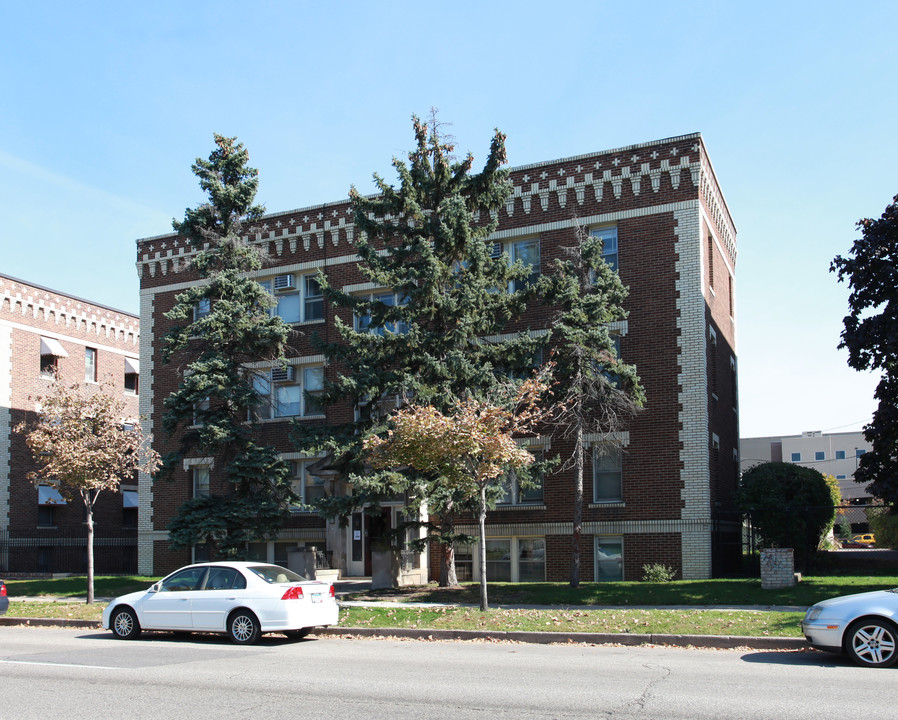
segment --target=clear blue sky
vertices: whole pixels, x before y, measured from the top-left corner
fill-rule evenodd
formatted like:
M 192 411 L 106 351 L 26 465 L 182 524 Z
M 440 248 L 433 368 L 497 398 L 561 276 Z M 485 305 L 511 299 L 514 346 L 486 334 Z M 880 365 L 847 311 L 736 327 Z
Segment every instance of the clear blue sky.
M 132 312 L 139 308 L 134 239 L 169 232 L 171 220 L 203 199 L 189 167 L 212 150 L 212 132 L 239 136 L 261 176 L 259 200 L 274 212 L 345 198 L 351 184 L 370 193 L 372 171 L 391 177 L 390 158 L 405 153 L 413 144 L 409 118 L 437 107 L 462 151 L 470 150 L 482 161 L 494 126 L 507 133 L 510 163 L 519 165 L 698 131 L 702 132 L 738 230 L 737 310 L 742 436 L 858 429 L 872 414 L 875 378 L 847 369 L 845 352 L 836 350 L 848 293 L 828 270 L 831 258 L 850 249 L 859 217 L 879 216 L 898 190 L 898 146 L 895 142 L 898 3 L 892 2 L 616 2 L 570 0 L 566 2 L 233 2 L 229 0 L 152 3 L 5 3 L 0 58 L 0 208 L 0 272 Z

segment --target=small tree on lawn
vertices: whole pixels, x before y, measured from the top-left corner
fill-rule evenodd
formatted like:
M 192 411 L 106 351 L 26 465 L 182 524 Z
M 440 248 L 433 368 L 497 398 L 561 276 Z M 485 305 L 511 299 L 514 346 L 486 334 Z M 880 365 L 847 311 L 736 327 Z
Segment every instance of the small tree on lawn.
M 458 402 L 450 412 L 445 414 L 431 406 L 410 406 L 397 410 L 392 417 L 393 427 L 384 438 L 373 434 L 363 443 L 374 466 L 383 468 L 408 466 L 432 475 L 457 492 L 477 508 L 479 530 L 481 610 L 488 610 L 485 521 L 488 505 L 488 490 L 510 470 L 524 467 L 534 462 L 534 457 L 514 440 L 514 434 L 530 433 L 549 411 L 539 404 L 547 388 L 547 371 L 515 388 L 511 385 L 505 386 L 505 397 L 497 402 L 482 401 L 471 398 Z
M 570 586 L 577 587 L 580 581 L 580 567 L 584 477 L 584 438 L 586 434 L 599 434 L 613 444 L 616 432 L 624 428 L 645 401 L 635 366 L 621 362 L 610 326 L 628 317 L 622 306 L 628 292 L 618 274 L 603 260 L 601 240 L 578 227 L 573 246 L 565 248 L 567 255 L 554 261 L 553 273 L 546 275 L 541 281 L 543 296 L 557 307 L 557 314 L 552 326 L 551 347 L 560 402 L 552 422 L 558 434 L 573 441 L 573 452 L 562 464 L 562 469 L 575 469 L 575 482 Z
M 195 251 L 189 267 L 203 279 L 176 297 L 177 305 L 165 316 L 176 323 L 166 336 L 162 360 L 180 365 L 181 383 L 164 401 L 163 427 L 169 434 L 181 429 L 181 448 L 164 459 L 167 473 L 191 453 L 213 458 L 218 467 L 223 467 L 230 485 L 226 491 L 187 499 L 169 525 L 171 547 L 178 550 L 204 543 L 212 556 L 241 556 L 250 542 L 274 537 L 289 514 L 289 506 L 299 501 L 290 484 L 288 465 L 273 448 L 254 440 L 256 408 L 264 401 L 257 389 L 258 378 L 250 368 L 253 363 L 283 364 L 289 329 L 280 317 L 269 312 L 274 302 L 268 291 L 247 275 L 262 268 L 262 252 L 244 238 L 245 226 L 263 216 L 263 207 L 253 204 L 258 184 L 257 170 L 248 167 L 249 153 L 233 138 L 215 135 L 216 148 L 207 160 L 198 158 L 192 169 L 209 201 L 186 211 L 183 222 L 173 221 L 174 229 L 190 241 Z
M 79 498 L 85 507 L 86 515 L 88 581 L 87 603 L 94 601 L 94 527 L 93 510 L 101 490 L 117 491 L 123 479 L 131 479 L 138 470 L 154 473 L 159 463 L 158 454 L 152 449 L 137 423 L 126 427 L 122 422 L 127 418 L 124 403 L 114 398 L 111 388 L 106 384 L 89 390 L 77 384 L 65 385 L 59 382 L 52 393 L 39 399 L 38 416 L 36 422 L 17 425 L 16 431 L 25 434 L 25 440 L 40 468 L 27 476 L 34 483 L 54 487 L 68 501 Z
M 756 465 L 744 473 L 736 497 L 737 505 L 742 512 L 749 513 L 752 523 L 762 542 L 769 547 L 794 548 L 796 561 L 806 569 L 823 535 L 832 524 L 836 511 L 831 488 L 823 474 L 817 470 L 789 463 L 769 462 Z

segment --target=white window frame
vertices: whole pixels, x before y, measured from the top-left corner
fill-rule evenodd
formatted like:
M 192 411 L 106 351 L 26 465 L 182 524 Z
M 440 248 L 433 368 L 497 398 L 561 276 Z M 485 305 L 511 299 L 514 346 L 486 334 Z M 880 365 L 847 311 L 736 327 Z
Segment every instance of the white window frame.
M 193 321 L 195 322 L 207 316 L 211 313 L 211 298 L 201 298 L 194 304 L 193 311 Z
M 600 443 L 593 444 L 592 453 L 593 503 L 598 505 L 623 502 L 623 449 L 615 443 Z M 617 473 L 619 491 L 616 497 L 609 496 L 599 498 L 598 493 L 597 475 L 601 471 L 608 474 Z M 607 467 L 608 462 L 602 462 L 601 458 L 616 457 L 617 461 L 616 467 Z
M 369 326 L 371 316 L 354 313 L 354 328 L 356 332 L 374 334 L 381 336 L 399 334 L 407 334 L 409 330 L 408 324 L 404 321 L 388 322 L 382 327 L 373 328 Z M 356 296 L 369 302 L 379 301 L 390 307 L 401 307 L 408 304 L 408 299 L 403 297 L 397 292 L 386 288 L 378 290 L 373 290 Z M 391 298 L 391 302 L 386 302 L 386 298 Z
M 98 376 L 98 352 L 97 348 L 89 347 L 85 347 L 85 382 L 92 383 L 96 383 Z
M 602 242 L 602 257 L 605 261 L 615 272 L 619 272 L 619 254 L 618 227 L 615 225 L 590 229 L 590 236 L 599 238 Z
M 546 572 L 546 540 L 544 536 L 521 535 L 523 536 L 499 536 L 486 538 L 487 544 L 493 543 L 508 542 L 510 559 L 509 582 L 545 582 Z M 543 580 L 530 579 L 521 580 L 521 554 L 523 547 L 532 542 L 541 543 L 543 574 Z M 479 543 L 474 543 L 470 545 L 460 545 L 456 547 L 456 556 L 470 554 L 472 558 L 471 562 L 473 579 L 477 581 L 481 577 L 479 564 L 480 560 Z M 488 580 L 496 582 L 496 578 L 488 574 Z
M 320 458 L 302 458 L 300 459 L 288 460 L 291 470 L 291 479 L 294 491 L 301 499 L 301 504 L 292 506 L 290 511 L 295 513 L 306 512 L 315 512 L 314 508 L 308 507 L 308 503 L 316 498 L 309 498 L 307 490 L 310 484 L 316 488 L 321 488 L 322 497 L 324 494 L 324 479 L 314 475 L 308 472 L 308 467 L 316 462 L 320 462 Z M 315 478 L 314 482 L 309 482 L 310 478 Z
M 288 382 L 272 382 L 270 371 L 254 373 L 253 382 L 261 401 L 255 412 L 255 420 L 275 420 L 292 417 L 324 417 L 323 409 L 311 406 L 306 396 L 307 392 L 314 394 L 320 393 L 323 389 L 324 373 L 324 364 L 316 365 L 291 365 L 295 370 L 295 380 Z M 298 393 L 298 401 L 289 403 L 290 411 L 287 410 L 287 405 L 282 403 L 277 393 L 288 388 L 293 389 Z M 317 387 L 316 376 L 320 375 L 321 387 Z M 297 405 L 297 412 L 292 412 L 292 405 Z
M 494 247 L 507 254 L 509 266 L 514 264 L 520 258 L 524 263 L 521 253 L 523 246 L 535 243 L 536 247 L 536 263 L 528 265 L 532 268 L 530 275 L 526 278 L 509 282 L 508 292 L 512 293 L 523 288 L 529 283 L 535 282 L 541 274 L 541 239 L 539 235 L 511 239 L 500 243 L 495 243 Z M 497 258 L 502 254 L 495 251 L 491 252 L 492 257 Z M 520 288 L 515 283 L 522 283 Z
M 324 296 L 317 282 L 317 273 L 307 273 L 305 274 L 293 274 L 297 281 L 295 286 L 284 290 L 274 290 L 274 276 L 259 280 L 259 284 L 270 294 L 278 304 L 270 309 L 269 313 L 272 317 L 279 316 L 288 324 L 299 324 L 324 322 Z M 295 319 L 288 319 L 279 312 L 280 302 L 283 298 L 295 299 L 298 304 L 298 311 Z M 317 293 L 312 291 L 317 288 Z
M 192 498 L 203 497 L 208 497 L 211 493 L 211 466 L 206 464 L 196 464 L 191 466 L 190 465 Z
M 618 535 L 596 535 L 594 538 L 594 582 L 610 582 L 621 581 L 625 579 L 624 574 L 625 543 L 622 536 Z M 619 558 L 610 555 L 609 559 L 603 560 L 600 554 L 600 545 L 620 545 L 620 553 Z M 617 564 L 620 570 L 619 577 L 610 577 L 604 580 L 600 576 L 600 566 L 608 565 Z
M 541 496 L 539 499 L 528 500 L 521 500 L 521 493 L 526 491 L 522 491 L 518 484 L 517 473 L 513 470 L 509 470 L 503 481 L 505 488 L 505 493 L 501 499 L 497 502 L 497 508 L 522 507 L 530 507 L 528 508 L 543 506 L 545 502 L 545 475 L 543 474 L 539 487 L 541 491 Z M 535 458 L 535 462 L 539 463 L 544 461 L 544 449 L 541 447 L 527 448 Z

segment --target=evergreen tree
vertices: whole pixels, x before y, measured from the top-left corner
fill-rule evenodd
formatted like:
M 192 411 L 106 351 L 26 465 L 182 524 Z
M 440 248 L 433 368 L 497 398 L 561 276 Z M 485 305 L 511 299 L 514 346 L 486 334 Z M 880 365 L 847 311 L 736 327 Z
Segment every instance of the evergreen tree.
M 871 422 L 864 428 L 865 439 L 872 445 L 871 451 L 861 456 L 854 478 L 874 495 L 890 504 L 894 513 L 898 514 L 898 194 L 880 217 L 863 219 L 857 222 L 863 236 L 855 241 L 849 257 L 836 256 L 830 270 L 837 273 L 839 281 L 847 280 L 851 291 L 849 298 L 849 313 L 844 319 L 844 326 L 839 347 L 848 349 L 850 366 L 858 371 L 869 370 L 880 371 L 882 375 L 875 392 L 878 405 Z
M 186 501 L 169 525 L 171 547 L 178 550 L 205 543 L 213 556 L 242 556 L 248 542 L 272 538 L 289 514 L 289 504 L 299 501 L 290 484 L 288 466 L 272 448 L 253 440 L 252 410 L 261 402 L 249 363 L 264 361 L 283 364 L 289 329 L 279 317 L 268 312 L 274 303 L 266 289 L 246 275 L 263 267 L 261 252 L 243 238 L 244 226 L 262 217 L 263 207 L 253 204 L 258 185 L 257 170 L 248 167 L 248 153 L 236 139 L 215 135 L 216 148 L 207 160 L 198 158 L 192 169 L 209 201 L 186 211 L 183 222 L 173 221 L 174 230 L 189 240 L 196 252 L 189 266 L 203 280 L 176 297 L 177 305 L 165 315 L 176 324 L 167 334 L 163 354 L 164 363 L 177 362 L 182 376 L 178 389 L 164 400 L 163 428 L 170 433 L 181 430 L 180 450 L 164 458 L 164 474 L 169 473 L 188 455 L 213 457 L 215 473 L 223 471 L 229 484 L 226 492 L 197 496 Z
M 426 505 L 429 512 L 442 518 L 435 537 L 443 546 L 440 584 L 455 584 L 453 543 L 471 539 L 454 534 L 453 518 L 456 511 L 470 508 L 448 482 L 433 474 L 388 471 L 374 472 L 366 465 L 361 440 L 369 431 L 383 432 L 389 412 L 413 397 L 415 403 L 446 412 L 458 401 L 470 398 L 487 399 L 506 374 L 528 371 L 542 340 L 524 332 L 498 337 L 522 312 L 536 288 L 529 281 L 533 268 L 520 262 L 510 263 L 508 255 L 487 240 L 497 227 L 498 212 L 510 194 L 503 134 L 496 130 L 483 171 L 472 174 L 473 156 L 456 161 L 452 142 L 440 134 L 436 121 L 426 123 L 414 117 L 415 147 L 406 161 L 393 160 L 400 181 L 397 189 L 375 174 L 378 196 L 365 198 L 352 188 L 351 197 L 358 236 L 356 244 L 362 274 L 381 291 L 361 297 L 330 286 L 323 275 L 318 279 L 326 296 L 337 308 L 351 308 L 358 321 L 354 327 L 335 321 L 342 341 L 321 346 L 323 354 L 340 367 L 340 377 L 326 385 L 323 401 L 326 405 L 348 400 L 360 407 L 359 421 L 342 427 L 312 428 L 297 423 L 293 436 L 298 447 L 306 451 L 328 450 L 335 468 L 352 484 L 352 496 L 330 498 L 319 505 L 326 515 L 343 516 L 363 506 L 376 506 L 381 498 L 403 491 Z
M 575 469 L 575 485 L 570 583 L 573 588 L 579 586 L 584 480 L 584 435 L 597 433 L 608 440 L 601 446 L 617 453 L 614 433 L 624 428 L 644 402 L 644 394 L 634 366 L 624 363 L 619 356 L 610 324 L 626 319 L 627 314 L 622 305 L 628 293 L 618 274 L 603 260 L 601 240 L 578 227 L 574 246 L 566 248 L 566 257 L 554 260 L 552 273 L 542 279 L 544 298 L 558 308 L 552 327 L 551 358 L 555 364 L 557 411 L 553 419 L 557 433 L 573 441 L 573 453 L 562 462 L 561 469 Z

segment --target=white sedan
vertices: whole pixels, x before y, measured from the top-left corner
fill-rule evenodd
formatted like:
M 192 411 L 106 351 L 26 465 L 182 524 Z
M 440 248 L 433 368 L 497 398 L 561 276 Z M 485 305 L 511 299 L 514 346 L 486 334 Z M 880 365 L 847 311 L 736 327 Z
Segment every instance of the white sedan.
M 802 630 L 808 642 L 815 648 L 835 652 L 844 652 L 857 664 L 869 667 L 890 667 L 898 661 L 898 588 L 843 596 L 823 601 L 809 608 L 802 622 Z
M 144 630 L 226 633 L 234 643 L 253 644 L 263 633 L 280 632 L 292 638 L 303 638 L 312 628 L 337 624 L 339 610 L 332 584 L 309 580 L 281 566 L 250 562 L 211 562 L 187 566 L 169 575 L 146 590 L 133 593 L 114 599 L 103 611 L 102 625 L 120 639 L 135 639 Z

